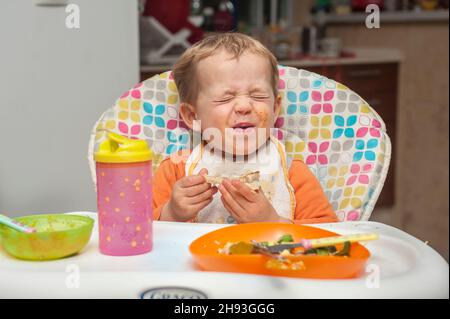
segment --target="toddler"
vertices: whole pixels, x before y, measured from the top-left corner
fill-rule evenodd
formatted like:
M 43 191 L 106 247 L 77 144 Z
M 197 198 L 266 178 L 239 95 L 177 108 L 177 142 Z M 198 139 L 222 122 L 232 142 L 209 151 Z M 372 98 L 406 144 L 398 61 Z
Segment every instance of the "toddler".
M 283 144 L 272 136 L 271 132 L 280 110 L 281 100 L 277 88 L 279 79 L 276 59 L 271 52 L 255 39 L 239 33 L 226 33 L 209 36 L 185 51 L 173 68 L 173 74 L 180 98 L 180 116 L 189 128 L 201 135 L 202 141 L 191 150 L 178 152 L 161 163 L 154 177 L 153 204 L 155 220 L 212 223 L 237 223 L 260 222 L 308 223 L 335 222 L 337 218 L 318 181 L 301 160 L 287 158 Z M 252 188 L 241 180 L 230 177 L 248 174 L 250 172 L 258 172 L 260 189 Z M 219 184 L 212 185 L 205 175 L 222 177 Z

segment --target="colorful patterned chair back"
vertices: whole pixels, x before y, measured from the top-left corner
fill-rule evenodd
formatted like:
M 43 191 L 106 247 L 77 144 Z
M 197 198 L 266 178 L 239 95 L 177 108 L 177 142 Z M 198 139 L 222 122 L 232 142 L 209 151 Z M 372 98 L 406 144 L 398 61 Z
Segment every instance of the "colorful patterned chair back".
M 305 162 L 320 182 L 339 219 L 343 221 L 368 220 L 383 186 L 390 162 L 391 146 L 385 125 L 381 118 L 362 98 L 345 86 L 323 76 L 304 70 L 288 67 L 279 66 L 280 81 L 279 88 L 282 99 L 282 110 L 276 122 L 275 136 L 284 142 L 289 159 L 300 159 Z M 153 166 L 154 171 L 163 159 L 172 153 L 182 149 L 191 147 L 192 135 L 190 131 L 181 119 L 178 111 L 179 99 L 172 75 L 170 71 L 149 78 L 125 93 L 116 101 L 115 105 L 104 113 L 94 127 L 89 145 L 89 159 L 92 176 L 95 184 L 95 168 L 92 154 L 106 135 L 105 129 L 116 132 L 128 137 L 147 140 L 155 155 Z

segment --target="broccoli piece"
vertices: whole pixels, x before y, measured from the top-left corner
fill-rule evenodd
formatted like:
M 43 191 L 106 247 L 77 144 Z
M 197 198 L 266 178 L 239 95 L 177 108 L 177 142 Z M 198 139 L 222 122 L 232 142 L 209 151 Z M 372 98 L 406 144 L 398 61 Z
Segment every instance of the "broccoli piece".
M 336 250 L 335 246 L 326 246 L 328 247 L 313 248 L 308 250 L 304 252 L 304 254 L 309 255 L 311 254 L 323 256 L 328 256 L 333 254 L 337 251 Z
M 347 242 L 344 243 L 344 247 L 339 251 L 334 254 L 336 256 L 349 256 L 350 254 L 351 243 L 347 241 Z
M 288 234 L 284 234 L 284 235 L 280 237 L 277 241 L 278 244 L 290 242 L 294 242 L 293 237 L 292 239 L 292 235 Z

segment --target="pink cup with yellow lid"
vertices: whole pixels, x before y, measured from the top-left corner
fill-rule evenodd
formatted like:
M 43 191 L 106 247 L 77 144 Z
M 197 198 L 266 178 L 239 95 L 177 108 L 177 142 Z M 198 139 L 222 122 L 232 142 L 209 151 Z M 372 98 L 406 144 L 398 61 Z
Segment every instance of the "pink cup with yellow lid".
M 129 139 L 118 134 L 109 132 L 106 140 L 100 144 L 98 150 L 93 154 L 96 162 L 97 190 L 97 199 L 99 227 L 99 249 L 102 254 L 116 256 L 126 256 L 143 254 L 151 251 L 153 243 L 152 222 L 152 152 L 144 140 Z

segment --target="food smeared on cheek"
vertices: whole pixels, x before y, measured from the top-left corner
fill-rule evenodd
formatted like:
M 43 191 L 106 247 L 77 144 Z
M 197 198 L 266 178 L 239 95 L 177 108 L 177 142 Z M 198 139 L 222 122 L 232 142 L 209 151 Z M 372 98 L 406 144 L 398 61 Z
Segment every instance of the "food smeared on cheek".
M 260 125 L 260 127 L 266 127 L 267 125 L 268 116 L 267 112 L 263 111 L 258 111 L 256 113 L 259 119 Z

